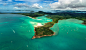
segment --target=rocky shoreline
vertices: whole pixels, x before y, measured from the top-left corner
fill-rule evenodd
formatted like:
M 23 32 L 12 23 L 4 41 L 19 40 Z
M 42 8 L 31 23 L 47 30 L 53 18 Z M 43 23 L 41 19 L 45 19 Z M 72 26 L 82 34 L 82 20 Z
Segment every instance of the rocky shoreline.
M 85 25 L 86 25 L 86 23 L 81 23 Z

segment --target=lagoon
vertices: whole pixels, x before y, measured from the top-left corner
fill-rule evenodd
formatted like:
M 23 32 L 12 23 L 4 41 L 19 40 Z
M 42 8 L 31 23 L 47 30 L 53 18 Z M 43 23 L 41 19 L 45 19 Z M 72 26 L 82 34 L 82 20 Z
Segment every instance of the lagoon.
M 34 26 L 38 23 L 40 23 L 44 25 L 44 23 L 51 22 L 52 22 L 52 19 L 49 19 L 44 16 L 37 17 L 36 19 L 33 19 L 27 16 L 20 15 L 16 14 L 0 14 L 0 50 L 83 50 L 81 49 L 86 50 L 85 43 L 86 45 L 86 26 L 79 23 L 83 22 L 82 21 L 78 23 L 63 21 L 59 21 L 59 23 L 56 23 L 55 26 L 58 26 L 53 30 L 56 31 L 58 34 L 57 35 L 49 37 L 45 37 L 33 39 L 31 39 L 34 35 L 35 31 L 34 33 Z M 58 31 L 55 30 L 57 29 Z

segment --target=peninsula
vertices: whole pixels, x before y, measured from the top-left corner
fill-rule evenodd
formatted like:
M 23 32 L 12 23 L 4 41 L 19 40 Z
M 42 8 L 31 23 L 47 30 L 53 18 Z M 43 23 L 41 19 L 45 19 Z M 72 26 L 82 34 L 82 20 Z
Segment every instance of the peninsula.
M 19 14 L 27 16 L 30 16 L 31 18 L 35 18 L 39 16 L 41 16 L 48 15 L 46 17 L 53 20 L 52 22 L 49 22 L 44 25 L 42 25 L 39 23 L 34 27 L 35 29 L 34 28 L 35 34 L 32 38 L 32 39 L 37 38 L 44 37 L 45 36 L 49 36 L 56 35 L 54 34 L 56 33 L 49 29 L 54 25 L 54 24 L 58 22 L 58 20 L 67 19 L 71 18 L 78 19 L 84 21 L 83 25 L 84 24 L 86 24 L 86 17 L 85 13 L 73 13 L 75 12 L 71 13 L 48 13 L 40 11 L 39 12 L 33 13 L 16 13 Z M 82 15 L 83 15 L 83 16 L 82 17 Z
M 43 37 L 46 36 L 50 36 L 55 35 L 55 31 L 54 33 L 51 29 L 50 31 L 50 27 L 51 27 L 55 24 L 51 22 L 49 22 L 44 25 L 40 25 L 42 24 L 38 25 L 40 24 L 38 23 L 39 24 L 34 27 L 35 29 L 34 28 L 35 34 L 32 39 L 37 38 Z

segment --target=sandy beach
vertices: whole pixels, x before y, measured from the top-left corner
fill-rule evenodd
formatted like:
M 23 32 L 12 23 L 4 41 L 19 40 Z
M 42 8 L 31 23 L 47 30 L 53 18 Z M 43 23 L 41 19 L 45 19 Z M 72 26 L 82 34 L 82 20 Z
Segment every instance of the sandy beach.
M 29 16 L 27 16 L 33 19 L 36 19 L 34 18 L 33 18 Z
M 38 24 L 34 26 L 37 27 L 44 26 L 40 23 L 36 23 Z

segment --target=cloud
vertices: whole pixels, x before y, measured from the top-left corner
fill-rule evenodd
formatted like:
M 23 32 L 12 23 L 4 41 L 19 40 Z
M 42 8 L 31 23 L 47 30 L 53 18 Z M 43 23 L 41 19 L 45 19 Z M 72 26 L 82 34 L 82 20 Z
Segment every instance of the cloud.
M 32 9 L 33 8 L 39 9 L 44 7 L 40 6 L 38 6 L 40 5 L 36 3 L 32 5 Z
M 17 1 L 21 1 L 32 2 L 39 2 L 41 0 L 14 0 Z
M 9 3 L 4 3 L 3 6 L 5 6 Z
M 31 7 L 25 3 L 19 3 L 13 6 L 20 8 L 23 7 Z
M 15 4 L 13 9 L 24 9 L 35 10 L 42 9 L 43 7 L 36 3 L 32 5 L 29 5 L 25 3 L 17 3 L 19 4 Z
M 20 9 L 18 7 L 14 7 L 13 9 Z
M 80 8 L 78 9 L 82 8 L 86 8 L 86 0 L 57 0 L 59 1 L 51 4 L 49 4 L 52 9 L 77 9 Z

